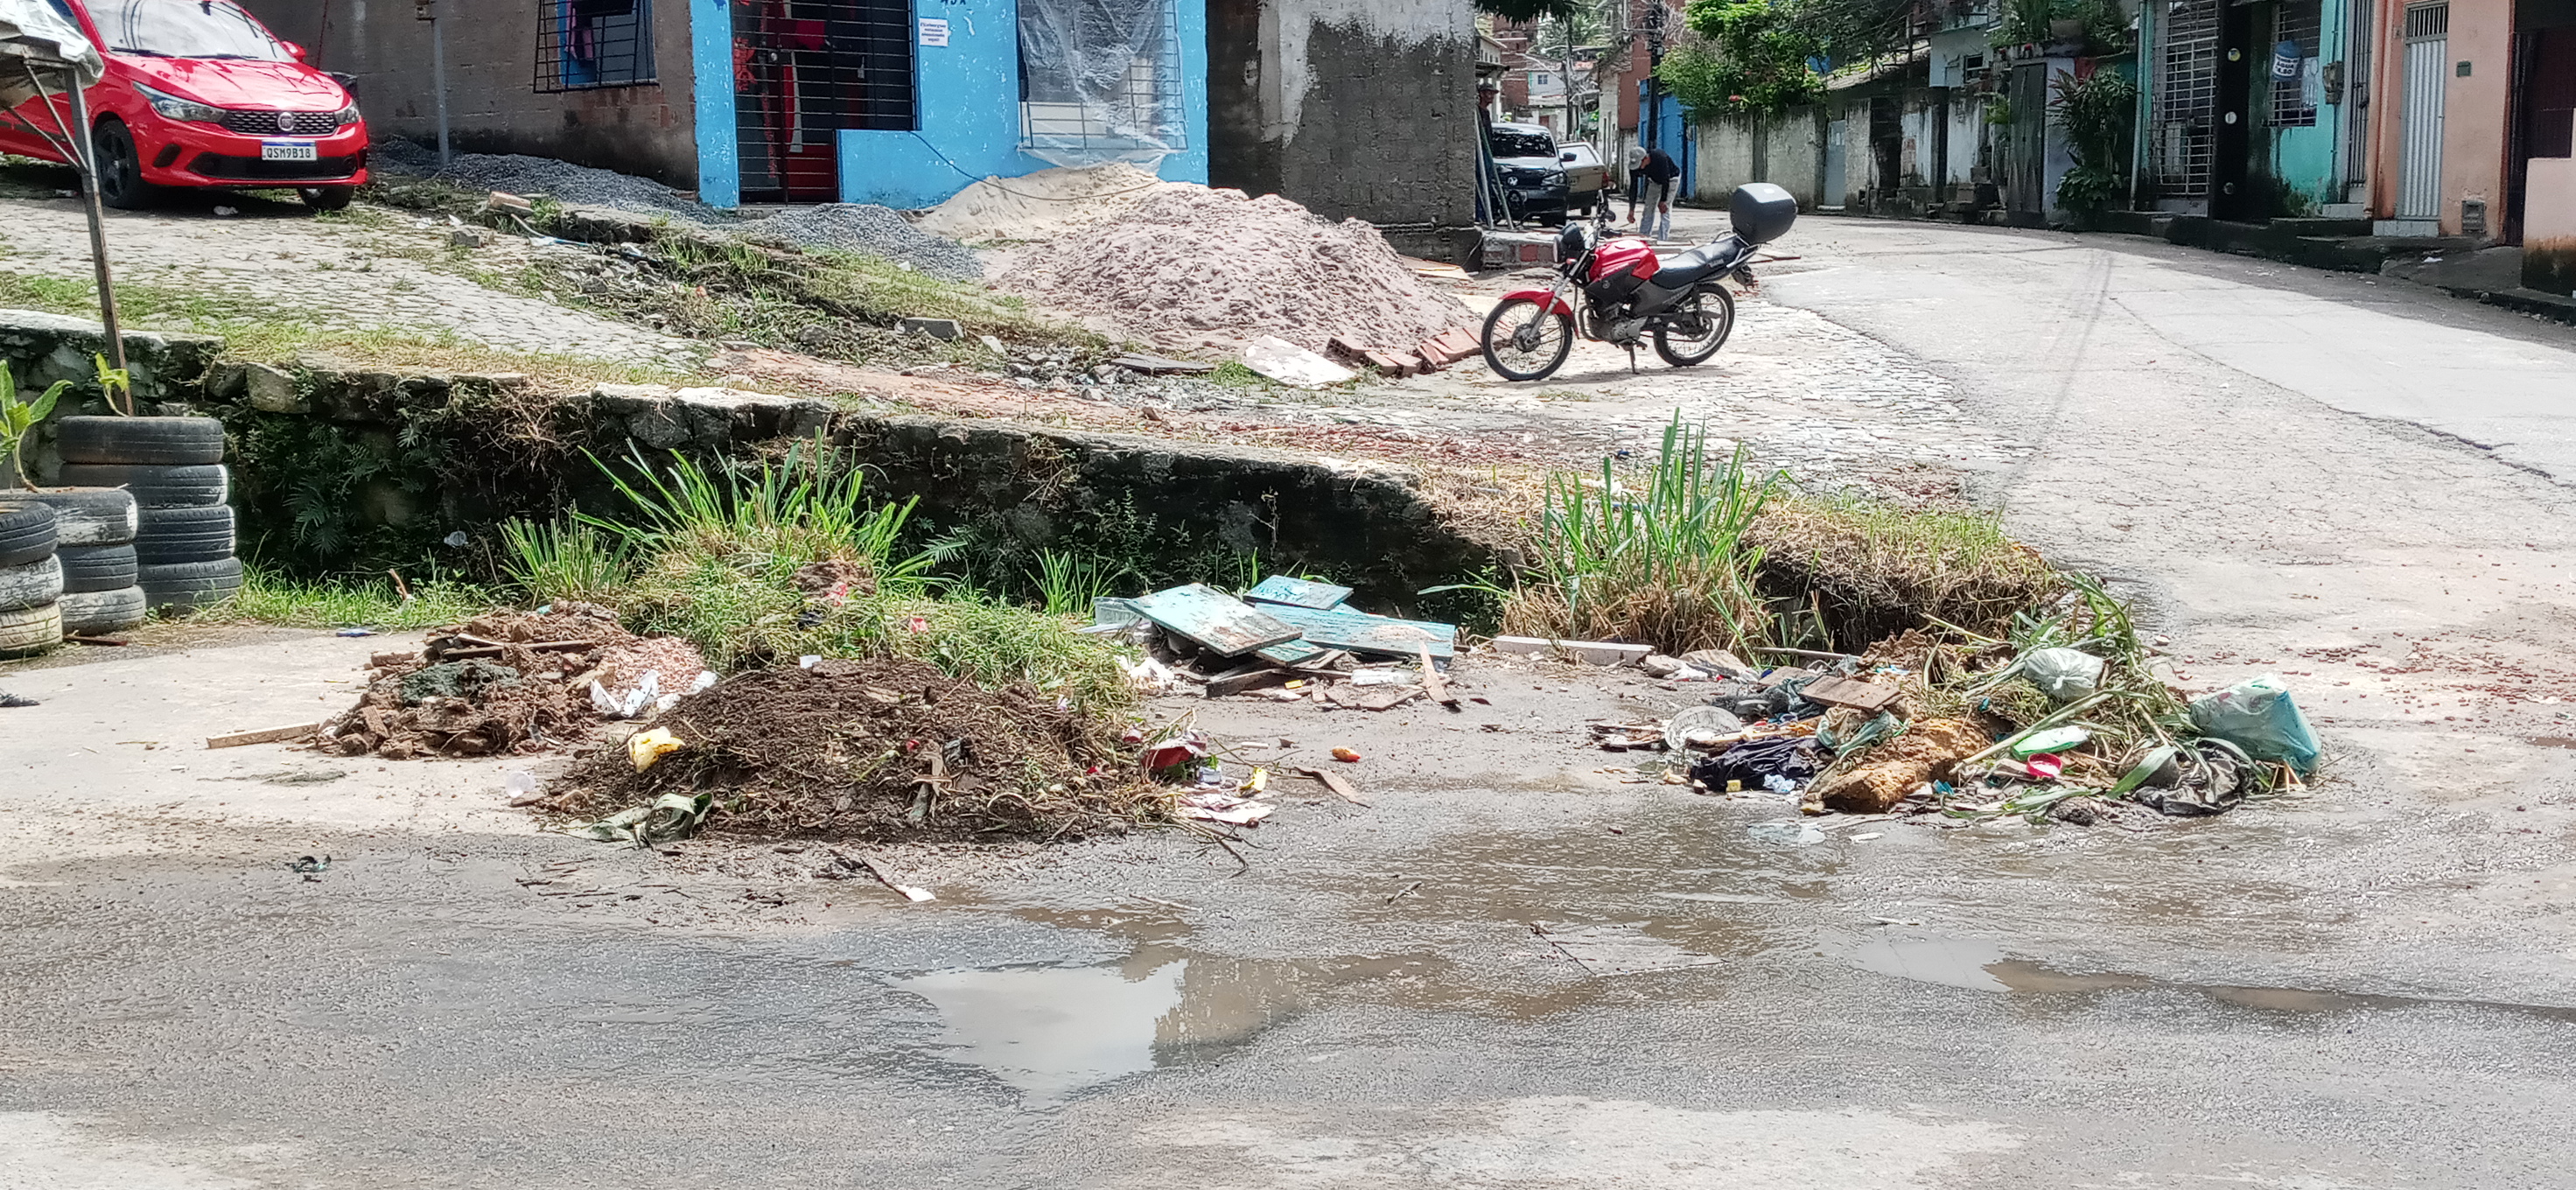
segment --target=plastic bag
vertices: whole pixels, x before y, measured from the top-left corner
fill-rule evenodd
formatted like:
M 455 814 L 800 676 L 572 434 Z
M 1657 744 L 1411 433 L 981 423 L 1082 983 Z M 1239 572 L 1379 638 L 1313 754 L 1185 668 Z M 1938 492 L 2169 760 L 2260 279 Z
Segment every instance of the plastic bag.
M 2021 675 L 2048 697 L 2061 704 L 2079 700 L 2096 694 L 2107 664 L 2102 659 L 2072 648 L 2043 648 L 2025 654 L 2017 664 Z
M 2303 776 L 2313 773 L 2319 753 L 2319 742 L 2280 676 L 2266 674 L 2193 701 L 2189 707 L 2193 723 L 2203 735 L 2234 743 L 2255 760 L 2285 762 Z

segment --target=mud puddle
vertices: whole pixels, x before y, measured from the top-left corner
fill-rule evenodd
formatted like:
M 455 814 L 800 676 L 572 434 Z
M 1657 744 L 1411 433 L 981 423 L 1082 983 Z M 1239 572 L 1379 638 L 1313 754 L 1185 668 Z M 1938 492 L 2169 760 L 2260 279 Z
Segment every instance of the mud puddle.
M 1845 946 L 1839 956 L 1859 968 L 1908 980 L 1995 993 L 2058 996 L 2088 996 L 2131 991 L 2179 992 L 2242 1008 L 2293 1013 L 2335 1013 L 2443 1006 L 2499 1011 L 2563 1021 L 2576 1021 L 2576 1007 L 2346 992 L 2334 990 L 2175 981 L 2127 972 L 2074 972 L 2012 954 L 2006 945 L 1990 940 L 1937 936 L 1879 936 Z

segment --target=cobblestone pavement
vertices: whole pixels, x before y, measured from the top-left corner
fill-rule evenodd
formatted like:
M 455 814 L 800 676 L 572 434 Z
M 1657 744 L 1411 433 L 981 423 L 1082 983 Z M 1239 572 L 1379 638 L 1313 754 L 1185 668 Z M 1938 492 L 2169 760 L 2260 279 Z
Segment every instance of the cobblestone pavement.
M 466 275 L 468 268 L 508 276 L 550 251 L 515 237 L 497 237 L 483 248 L 450 249 L 446 225 L 404 212 L 369 209 L 358 220 L 318 219 L 296 206 L 227 197 L 240 213 L 229 217 L 213 214 L 213 202 L 180 197 L 161 210 L 109 213 L 107 236 L 118 278 L 286 312 L 305 312 L 335 325 L 432 333 L 447 331 L 466 341 L 504 350 L 650 364 L 682 364 L 697 350 L 686 340 L 544 301 L 500 292 Z M 8 199 L 0 238 L 9 248 L 0 268 L 28 274 L 87 279 L 92 271 L 86 221 L 71 200 Z

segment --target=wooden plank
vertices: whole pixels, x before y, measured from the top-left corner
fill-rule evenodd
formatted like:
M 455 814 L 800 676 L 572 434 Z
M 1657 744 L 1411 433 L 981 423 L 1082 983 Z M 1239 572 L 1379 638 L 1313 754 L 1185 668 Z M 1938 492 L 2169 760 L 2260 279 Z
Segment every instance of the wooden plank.
M 1333 608 L 1344 602 L 1353 592 L 1352 588 L 1273 574 L 1245 593 L 1244 598 L 1250 602 L 1320 610 Z
M 1328 651 L 1300 639 L 1255 650 L 1252 655 L 1273 665 L 1290 666 L 1302 666 L 1310 664 L 1328 655 Z
M 206 738 L 206 748 L 213 749 L 286 740 L 318 732 L 323 725 L 320 721 L 230 733 Z
M 1223 656 L 1232 656 L 1295 640 L 1300 634 L 1298 628 L 1206 584 L 1190 584 L 1154 593 L 1132 601 L 1138 612 L 1158 625 Z
M 1553 655 L 1561 652 L 1588 663 L 1602 665 L 1616 665 L 1636 662 L 1652 652 L 1651 646 L 1613 642 L 1566 641 L 1537 638 L 1505 636 L 1494 638 L 1493 645 L 1499 653 L 1524 655 Z
M 1429 651 L 1426 647 L 1418 653 L 1421 662 L 1423 687 L 1434 701 L 1452 710 L 1459 709 L 1459 700 L 1448 688 Z
M 1868 712 L 1877 712 L 1902 694 L 1901 688 L 1891 684 L 1883 684 L 1836 676 L 1826 676 L 1812 681 L 1800 689 L 1800 695 L 1808 700 L 1832 706 L 1842 706 Z
M 1425 649 L 1435 658 L 1447 658 L 1455 655 L 1456 629 L 1455 625 L 1380 617 L 1341 608 L 1323 610 L 1266 605 L 1264 612 L 1301 630 L 1307 641 L 1323 647 L 1408 658 Z
M 1128 354 L 1113 358 L 1110 362 L 1117 366 L 1150 374 L 1200 374 L 1213 371 L 1217 365 L 1138 354 Z
M 1251 664 L 1208 678 L 1206 693 L 1208 697 L 1225 697 L 1251 689 L 1284 681 L 1287 676 L 1284 670 L 1263 664 Z

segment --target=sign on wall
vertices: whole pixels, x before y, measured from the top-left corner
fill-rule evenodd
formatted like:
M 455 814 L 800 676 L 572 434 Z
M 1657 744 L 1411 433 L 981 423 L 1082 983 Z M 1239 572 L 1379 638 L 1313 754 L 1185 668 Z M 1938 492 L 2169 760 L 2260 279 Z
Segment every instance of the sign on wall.
M 945 19 L 930 18 L 921 18 L 919 22 L 919 44 L 928 47 L 944 47 L 950 44 L 949 22 Z

